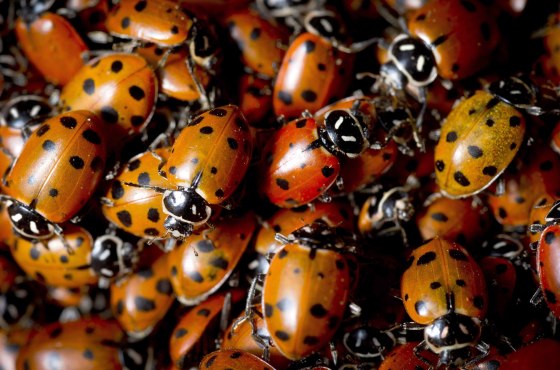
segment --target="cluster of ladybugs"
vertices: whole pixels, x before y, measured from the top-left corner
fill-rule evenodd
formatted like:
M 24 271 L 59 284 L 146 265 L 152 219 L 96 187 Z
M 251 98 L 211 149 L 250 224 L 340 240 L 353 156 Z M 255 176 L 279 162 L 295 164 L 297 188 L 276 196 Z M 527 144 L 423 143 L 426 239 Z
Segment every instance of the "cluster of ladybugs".
M 560 315 L 560 8 L 553 2 L 458 0 L 399 1 L 395 0 L 119 0 L 0 0 L 0 99 L 0 201 L 0 369 L 300 369 L 560 369 L 557 319 Z

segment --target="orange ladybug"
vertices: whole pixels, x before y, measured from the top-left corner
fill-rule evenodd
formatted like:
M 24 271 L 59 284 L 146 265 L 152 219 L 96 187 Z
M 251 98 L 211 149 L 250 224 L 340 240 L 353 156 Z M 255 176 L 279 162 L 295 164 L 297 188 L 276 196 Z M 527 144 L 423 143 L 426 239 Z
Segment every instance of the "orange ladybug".
M 210 353 L 201 360 L 199 367 L 201 369 L 213 369 L 217 370 L 220 369 L 243 370 L 275 370 L 272 366 L 258 357 L 248 352 L 237 350 L 221 350 Z

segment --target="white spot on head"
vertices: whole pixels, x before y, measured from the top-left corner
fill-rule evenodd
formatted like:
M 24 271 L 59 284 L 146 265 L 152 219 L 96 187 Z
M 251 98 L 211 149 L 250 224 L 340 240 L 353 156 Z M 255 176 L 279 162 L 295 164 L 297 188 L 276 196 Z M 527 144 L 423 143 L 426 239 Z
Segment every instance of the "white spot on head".
M 445 326 L 442 331 L 441 334 L 441 338 L 446 338 L 448 336 L 449 332 L 449 327 L 447 326 Z
M 343 136 L 345 135 L 341 136 L 342 140 L 346 142 L 355 142 L 358 140 L 353 136 Z
M 15 214 L 11 216 L 12 221 L 15 222 L 19 222 L 23 217 L 23 215 L 18 213 L 19 214 Z
M 38 231 L 37 225 L 35 221 L 30 221 L 30 222 L 29 226 L 31 231 L 36 234 L 39 234 L 39 229 Z
M 413 50 L 415 49 L 415 45 L 411 44 L 402 44 L 404 45 L 400 45 L 399 48 L 400 51 L 408 51 Z
M 381 345 L 381 344 L 377 338 L 378 337 L 374 337 L 373 339 L 373 343 L 376 347 L 380 347 Z
M 467 334 L 465 335 L 469 334 L 468 331 L 467 327 L 463 324 L 459 324 L 459 327 L 462 333 Z
M 103 251 L 99 257 L 99 260 L 104 261 L 109 258 L 110 254 L 111 254 L 110 250 L 107 249 Z
M 12 117 L 17 118 L 19 117 L 19 112 L 15 107 L 11 107 L 13 108 L 10 108 L 9 112 Z
M 197 208 L 195 204 L 193 204 L 191 208 L 192 214 L 196 214 L 197 212 Z
M 425 57 L 422 55 L 420 55 L 418 59 L 416 67 L 417 69 L 417 71 L 422 71 L 423 68 L 425 63 Z
M 100 271 L 103 276 L 111 277 L 115 276 L 114 275 L 113 271 L 105 268 L 102 268 L 101 271 Z
M 341 115 L 341 118 L 340 116 L 336 122 L 335 121 L 335 126 L 333 127 L 338 130 L 344 121 L 344 119 Z
M 41 108 L 41 106 L 37 104 L 33 106 L 30 112 L 30 116 L 33 117 L 35 117 L 39 112 Z
M 329 21 L 324 18 L 321 18 L 320 21 L 321 26 L 329 33 L 332 33 L 333 30 L 332 25 Z

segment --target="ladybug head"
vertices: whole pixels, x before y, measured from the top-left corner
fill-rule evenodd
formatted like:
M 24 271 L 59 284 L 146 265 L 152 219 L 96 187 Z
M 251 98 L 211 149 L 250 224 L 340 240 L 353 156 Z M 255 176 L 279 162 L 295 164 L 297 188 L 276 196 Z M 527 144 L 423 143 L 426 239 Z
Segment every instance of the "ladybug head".
M 559 201 L 555 201 L 555 202 L 550 209 L 545 218 L 545 222 L 548 223 L 552 223 L 559 222 L 560 220 L 560 199 Z
M 16 201 L 8 203 L 8 213 L 13 226 L 16 232 L 25 238 L 34 239 L 47 239 L 54 235 L 55 226 L 54 225 L 28 206 Z
M 490 84 L 489 89 L 490 93 L 506 103 L 519 108 L 528 108 L 534 106 L 536 102 L 536 92 L 531 84 L 518 77 L 512 76 L 498 80 Z
M 218 59 L 219 48 L 216 46 L 219 45 L 215 31 L 209 23 L 199 19 L 196 19 L 196 21 L 191 28 L 189 32 L 189 37 L 190 41 L 189 45 L 190 53 L 197 64 L 202 66 L 209 71 L 215 70 Z
M 433 53 L 428 45 L 419 39 L 413 38 L 405 34 L 401 34 L 396 37 L 391 44 L 388 51 L 389 62 L 381 66 L 380 74 L 387 83 L 396 89 L 403 89 L 408 84 L 417 87 L 423 87 L 433 82 L 437 76 L 436 62 Z
M 382 332 L 376 329 L 367 326 L 363 326 L 346 333 L 343 338 L 343 343 L 346 349 L 353 355 L 359 358 L 373 358 L 382 356 L 383 352 L 388 352 L 396 343 L 395 336 L 389 332 Z
M 342 42 L 346 37 L 346 31 L 344 26 L 337 14 L 331 11 L 323 10 L 316 10 L 308 13 L 305 18 L 304 22 L 306 31 L 333 42 Z
M 461 365 L 468 355 L 468 347 L 475 346 L 480 338 L 481 332 L 480 320 L 476 318 L 451 312 L 436 319 L 424 329 L 424 339 L 429 349 L 440 356 L 439 360 L 441 365 Z
M 169 215 L 164 222 L 164 226 L 169 233 L 170 233 L 173 238 L 181 240 L 186 238 L 192 234 L 194 228 L 192 224 L 183 222 Z
M 31 127 L 37 124 L 50 114 L 53 109 L 46 99 L 33 95 L 24 95 L 12 99 L 5 105 L 0 114 L 0 121 L 2 124 L 15 129 L 22 129 L 25 127 Z
M 343 155 L 352 158 L 359 156 L 369 145 L 367 134 L 368 130 L 361 115 L 356 115 L 348 110 L 334 110 L 327 113 L 324 122 L 325 128 L 319 130 L 319 134 L 326 148 L 335 154 Z
M 132 271 L 138 260 L 139 256 L 137 251 L 131 243 L 125 242 L 119 237 L 112 235 L 103 235 L 95 240 L 93 249 L 91 255 L 91 260 L 90 264 L 92 269 L 100 276 L 110 279 L 127 274 Z

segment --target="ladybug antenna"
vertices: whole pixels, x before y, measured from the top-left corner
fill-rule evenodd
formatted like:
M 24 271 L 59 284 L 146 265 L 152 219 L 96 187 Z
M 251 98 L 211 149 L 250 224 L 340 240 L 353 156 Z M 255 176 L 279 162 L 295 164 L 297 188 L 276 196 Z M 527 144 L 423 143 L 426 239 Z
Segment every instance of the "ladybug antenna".
M 139 184 L 128 182 L 124 182 L 125 185 L 138 188 L 149 189 L 153 190 L 159 193 L 164 193 L 169 190 L 161 187 L 148 185 Z

